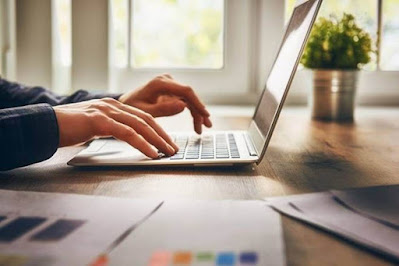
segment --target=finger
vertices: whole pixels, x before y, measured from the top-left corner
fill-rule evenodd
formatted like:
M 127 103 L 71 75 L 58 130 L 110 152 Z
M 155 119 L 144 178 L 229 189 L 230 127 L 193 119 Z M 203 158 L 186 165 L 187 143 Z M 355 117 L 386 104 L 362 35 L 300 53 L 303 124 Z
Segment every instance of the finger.
M 200 115 L 192 111 L 191 112 L 193 118 L 194 128 L 194 129 L 196 133 L 201 134 L 202 132 L 203 117 Z
M 158 158 L 158 152 L 141 136 L 130 127 L 114 120 L 110 118 L 106 119 L 102 119 L 100 122 L 100 128 L 98 131 L 98 136 L 112 136 L 118 139 L 126 142 L 132 146 L 140 151 L 148 157 L 153 158 Z
M 173 147 L 175 153 L 176 152 L 177 152 L 179 148 L 178 147 L 173 141 L 170 137 L 163 129 L 155 120 L 152 116 L 136 108 L 123 104 L 121 104 L 117 107 L 120 109 L 131 114 L 139 117 L 145 121 L 157 134 L 171 146 Z M 165 153 L 168 154 L 170 153 Z
M 173 80 L 173 78 L 170 74 L 166 73 L 165 74 L 161 75 L 165 77 Z
M 142 103 L 143 107 L 144 108 L 155 117 L 170 116 L 175 115 L 183 111 L 187 105 L 186 104 L 186 103 L 180 100 L 176 99 L 175 100 L 171 100 L 166 102 L 160 102 L 153 104 Z
M 144 139 L 154 146 L 159 150 L 165 154 L 170 156 L 175 154 L 175 149 L 162 138 L 149 124 L 141 118 L 137 116 L 131 114 L 125 111 L 116 109 L 108 114 L 111 118 L 119 122 L 131 127 L 133 129 L 139 134 L 144 137 Z
M 204 124 L 206 127 L 211 128 L 212 127 L 212 123 L 209 117 L 204 117 L 203 116 Z
M 209 117 L 210 116 L 203 116 L 201 115 L 202 116 L 202 120 L 204 125 L 209 128 L 212 127 L 212 123 Z M 196 114 L 200 115 L 199 113 L 194 107 L 190 106 L 187 107 L 189 108 L 191 113 L 193 116 L 194 119 L 194 115 L 192 114 Z
M 155 90 L 158 90 L 158 92 L 166 94 L 170 94 L 181 97 L 182 98 L 189 104 L 187 105 L 191 105 L 196 109 L 204 116 L 208 116 L 210 115 L 208 111 L 206 109 L 204 105 L 200 100 L 191 87 L 185 86 L 178 83 L 172 80 L 171 80 L 164 79 L 159 81 L 162 82 L 161 86 L 154 86 Z

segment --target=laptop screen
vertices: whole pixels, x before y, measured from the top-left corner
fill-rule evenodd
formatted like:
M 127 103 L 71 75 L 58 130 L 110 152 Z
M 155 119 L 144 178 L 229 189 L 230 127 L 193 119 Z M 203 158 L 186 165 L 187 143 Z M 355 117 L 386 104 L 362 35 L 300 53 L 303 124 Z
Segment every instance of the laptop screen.
M 296 6 L 287 27 L 280 49 L 266 83 L 266 85 L 254 116 L 254 120 L 263 138 L 269 139 L 274 127 L 275 120 L 277 120 L 278 114 L 290 84 L 300 58 L 302 49 L 315 17 L 319 8 L 320 0 L 309 0 Z

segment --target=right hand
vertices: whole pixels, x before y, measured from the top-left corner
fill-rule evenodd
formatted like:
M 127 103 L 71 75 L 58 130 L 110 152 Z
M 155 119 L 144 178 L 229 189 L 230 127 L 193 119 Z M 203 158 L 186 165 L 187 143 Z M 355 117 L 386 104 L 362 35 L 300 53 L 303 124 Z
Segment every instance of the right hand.
M 173 155 L 178 149 L 166 132 L 159 126 L 151 115 L 139 109 L 124 104 L 112 98 L 105 98 L 103 99 L 93 100 L 71 104 L 55 106 L 54 108 L 58 123 L 59 131 L 59 147 L 74 145 L 83 143 L 98 137 L 113 137 L 126 142 L 150 158 L 158 158 L 158 152 L 154 147 L 165 154 L 169 156 Z

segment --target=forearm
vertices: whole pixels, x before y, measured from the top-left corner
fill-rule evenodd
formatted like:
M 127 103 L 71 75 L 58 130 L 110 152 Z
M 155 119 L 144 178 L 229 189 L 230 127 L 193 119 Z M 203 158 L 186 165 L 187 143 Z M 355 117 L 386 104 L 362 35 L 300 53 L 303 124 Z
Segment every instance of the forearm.
M 0 170 L 7 170 L 28 165 L 48 159 L 54 154 L 58 147 L 59 141 L 59 136 L 57 120 L 53 108 L 47 104 L 40 104 L 21 107 L 0 110 Z
M 25 86 L 24 85 L 2 79 L 0 79 L 0 109 L 5 108 L 17 107 L 27 105 L 43 103 L 46 103 L 53 106 L 64 104 L 80 102 L 93 99 L 97 99 L 106 97 L 110 97 L 118 99 L 120 95 L 112 94 L 92 94 L 84 90 L 80 90 L 68 96 L 60 96 L 42 87 L 37 86 L 33 87 Z

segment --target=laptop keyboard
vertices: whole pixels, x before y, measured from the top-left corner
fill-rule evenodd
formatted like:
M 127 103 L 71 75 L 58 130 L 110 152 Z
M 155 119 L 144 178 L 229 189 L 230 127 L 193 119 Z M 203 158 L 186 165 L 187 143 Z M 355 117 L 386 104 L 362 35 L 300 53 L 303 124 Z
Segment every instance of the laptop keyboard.
M 220 133 L 222 134 L 208 135 L 197 136 L 195 135 L 184 135 L 172 136 L 175 142 L 179 147 L 179 151 L 169 159 L 172 160 L 195 159 L 221 159 L 236 158 L 240 158 L 240 156 L 235 139 L 234 134 L 228 134 Z

